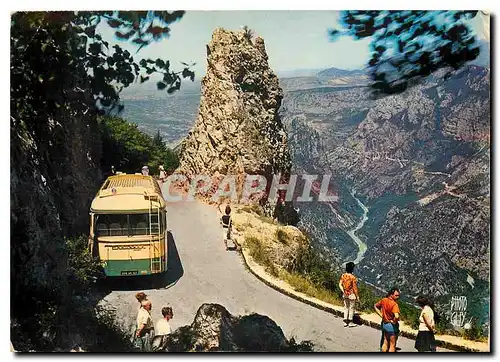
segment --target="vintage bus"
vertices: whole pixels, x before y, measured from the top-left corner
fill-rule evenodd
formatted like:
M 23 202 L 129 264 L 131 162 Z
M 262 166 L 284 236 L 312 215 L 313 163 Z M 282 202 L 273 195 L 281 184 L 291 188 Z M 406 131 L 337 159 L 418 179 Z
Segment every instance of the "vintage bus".
M 145 176 L 138 174 L 122 174 L 108 177 L 98 192 L 91 205 L 90 212 L 90 226 L 89 247 L 92 254 L 102 262 L 106 276 L 132 276 L 149 275 L 163 272 L 167 270 L 167 247 L 165 238 L 167 226 L 166 213 L 166 205 L 159 186 L 152 176 Z

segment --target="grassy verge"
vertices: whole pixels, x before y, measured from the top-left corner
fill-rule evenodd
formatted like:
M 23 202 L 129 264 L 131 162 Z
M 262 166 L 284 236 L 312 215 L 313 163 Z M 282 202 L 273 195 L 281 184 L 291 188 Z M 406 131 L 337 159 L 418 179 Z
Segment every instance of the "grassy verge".
M 285 270 L 279 270 L 278 277 L 289 284 L 297 291 L 331 304 L 340 305 L 342 301 L 338 294 L 335 293 L 330 290 L 323 288 L 317 286 L 304 276 L 297 273 L 291 273 Z
M 245 236 L 245 244 L 248 249 L 250 254 L 255 261 L 257 263 L 265 267 L 265 270 L 269 273 L 274 276 L 278 276 L 278 271 L 271 259 L 268 252 L 265 249 L 261 242 L 256 237 L 250 236 Z

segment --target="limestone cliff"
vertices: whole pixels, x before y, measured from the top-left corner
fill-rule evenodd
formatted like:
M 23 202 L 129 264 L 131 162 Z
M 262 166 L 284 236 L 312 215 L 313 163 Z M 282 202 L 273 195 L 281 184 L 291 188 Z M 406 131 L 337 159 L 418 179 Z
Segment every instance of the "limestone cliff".
M 201 174 L 210 176 L 255 174 L 266 176 L 269 184 L 273 174 L 287 175 L 292 167 L 287 141 L 287 137 L 278 113 L 283 95 L 277 77 L 270 68 L 263 39 L 259 37 L 253 39 L 243 31 L 235 32 L 219 28 L 214 31 L 211 42 L 207 46 L 207 71 L 201 83 L 201 100 L 195 125 L 181 145 L 180 167 L 176 171 L 190 177 Z

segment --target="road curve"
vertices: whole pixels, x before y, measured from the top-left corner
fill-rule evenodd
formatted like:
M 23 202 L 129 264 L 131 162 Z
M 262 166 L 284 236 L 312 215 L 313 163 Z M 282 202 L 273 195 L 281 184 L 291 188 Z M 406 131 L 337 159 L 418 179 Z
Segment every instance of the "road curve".
M 231 314 L 236 315 L 248 314 L 253 312 L 268 316 L 280 326 L 287 337 L 295 337 L 298 341 L 309 340 L 313 342 L 315 351 L 373 352 L 378 350 L 380 338 L 380 331 L 366 326 L 360 326 L 353 328 L 344 328 L 342 319 L 277 292 L 260 281 L 245 268 L 242 258 L 237 252 L 224 250 L 216 209 L 199 201 L 172 203 L 168 204 L 169 258 L 170 268 L 162 284 L 168 286 L 158 289 L 148 289 L 138 278 L 133 287 L 120 288 L 109 293 L 102 302 L 110 308 L 115 309 L 118 321 L 128 326 L 135 322 L 138 304 L 134 297 L 136 290 L 144 290 L 153 304 L 152 316 L 155 322 L 161 317 L 161 308 L 167 304 L 173 307 L 174 317 L 171 323 L 173 329 L 191 323 L 199 307 L 204 303 L 218 303 L 226 307 Z M 414 341 L 401 337 L 398 342 L 402 352 L 414 352 Z

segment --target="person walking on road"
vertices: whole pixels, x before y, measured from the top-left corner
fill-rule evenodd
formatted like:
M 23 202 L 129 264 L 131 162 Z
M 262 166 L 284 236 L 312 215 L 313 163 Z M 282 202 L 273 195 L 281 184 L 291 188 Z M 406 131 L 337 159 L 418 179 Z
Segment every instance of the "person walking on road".
M 223 240 L 225 245 L 226 251 L 229 250 L 228 247 L 227 241 L 231 239 L 232 222 L 231 217 L 231 208 L 228 204 L 225 209 L 225 214 L 221 216 L 220 223 L 222 225 L 223 235 Z M 219 204 L 219 210 L 222 214 L 222 212 Z
M 167 178 L 167 174 L 165 170 L 163 165 L 160 165 L 159 168 L 159 179 L 160 187 L 162 187 L 165 182 Z
M 415 347 L 419 352 L 436 352 L 436 345 L 435 334 L 436 330 L 435 326 L 436 322 L 435 320 L 438 315 L 435 315 L 433 303 L 428 299 L 420 295 L 416 300 L 416 302 L 422 310 L 419 319 L 419 326 L 418 333 L 416 338 Z
M 159 178 L 162 183 L 165 182 L 166 178 L 167 178 L 167 174 L 165 170 L 163 165 L 160 165 L 159 168 Z
M 396 352 L 396 343 L 399 332 L 399 326 L 400 310 L 397 301 L 400 295 L 400 292 L 398 288 L 392 288 L 388 293 L 386 297 L 377 302 L 374 306 L 376 312 L 382 319 L 381 326 L 384 340 L 381 349 L 382 352 Z
M 339 283 L 339 287 L 342 292 L 345 310 L 344 311 L 344 327 L 357 327 L 353 322 L 355 306 L 356 301 L 360 302 L 359 301 L 359 294 L 357 284 L 357 278 L 353 274 L 354 269 L 355 265 L 353 262 L 348 262 L 346 265 L 346 271 L 340 278 Z
M 138 312 L 137 319 L 137 328 L 135 337 L 135 346 L 145 353 L 151 351 L 151 346 L 152 340 L 154 336 L 154 330 L 153 323 L 151 315 L 152 305 L 151 301 L 146 299 L 141 302 L 141 307 Z

